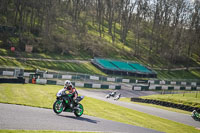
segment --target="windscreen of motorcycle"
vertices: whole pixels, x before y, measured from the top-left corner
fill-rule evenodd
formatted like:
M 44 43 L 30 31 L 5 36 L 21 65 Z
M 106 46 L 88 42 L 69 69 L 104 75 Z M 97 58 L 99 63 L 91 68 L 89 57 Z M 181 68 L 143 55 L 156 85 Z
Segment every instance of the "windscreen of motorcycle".
M 62 89 L 58 91 L 56 95 L 58 97 L 60 97 L 63 93 L 63 92 L 66 90 Z
M 58 97 L 59 97 L 63 94 L 59 92 L 55 95 Z

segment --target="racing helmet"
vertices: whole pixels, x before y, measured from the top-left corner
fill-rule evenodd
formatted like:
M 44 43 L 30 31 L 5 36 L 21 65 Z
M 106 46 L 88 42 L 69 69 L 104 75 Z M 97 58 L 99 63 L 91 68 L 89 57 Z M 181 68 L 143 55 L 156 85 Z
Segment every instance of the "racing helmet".
M 67 87 L 72 86 L 72 84 L 70 80 L 66 80 L 64 83 L 64 87 L 69 88 Z

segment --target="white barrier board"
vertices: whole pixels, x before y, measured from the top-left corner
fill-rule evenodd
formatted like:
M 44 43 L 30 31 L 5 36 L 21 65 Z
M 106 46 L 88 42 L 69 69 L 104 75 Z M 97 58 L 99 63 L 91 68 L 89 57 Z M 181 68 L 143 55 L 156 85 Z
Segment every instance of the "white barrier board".
M 62 79 L 72 79 L 72 75 L 62 75 Z
M 6 76 L 13 76 L 14 74 L 14 72 L 12 71 L 3 71 L 3 75 Z

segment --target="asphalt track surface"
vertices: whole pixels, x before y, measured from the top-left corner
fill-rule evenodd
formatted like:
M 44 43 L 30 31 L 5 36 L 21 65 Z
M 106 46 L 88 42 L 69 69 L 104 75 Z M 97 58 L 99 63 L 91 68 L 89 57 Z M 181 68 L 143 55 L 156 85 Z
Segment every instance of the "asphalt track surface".
M 73 113 L 70 113 L 64 112 L 59 115 L 56 115 L 51 109 L 47 109 L 32 107 L 17 105 L 8 104 L 4 104 L 0 103 L 0 129 L 18 129 L 23 130 L 50 130 L 71 131 L 84 131 L 99 132 L 130 133 L 158 133 L 160 132 L 154 130 L 135 126 L 121 123 L 108 120 L 106 120 L 95 117 L 84 115 L 80 117 L 79 118 L 75 117 Z
M 78 90 L 80 94 L 90 97 L 91 97 L 108 102 L 121 106 L 135 110 L 149 114 L 153 115 L 170 120 L 181 123 L 198 128 L 199 130 L 200 126 L 200 122 L 199 121 L 195 121 L 191 116 L 191 115 L 180 113 L 170 111 L 153 107 L 136 104 L 113 100 L 113 98 L 108 98 L 110 99 L 105 98 L 105 97 L 108 93 L 114 91 L 112 90 L 105 90 L 91 89 L 87 89 L 89 90 L 81 89 L 83 90 Z M 143 91 L 145 92 L 140 91 L 126 90 L 118 90 L 117 93 L 121 93 L 121 96 L 130 97 L 135 97 L 143 95 L 149 95 L 146 93 L 152 94 L 156 94 L 156 92 L 151 92 Z

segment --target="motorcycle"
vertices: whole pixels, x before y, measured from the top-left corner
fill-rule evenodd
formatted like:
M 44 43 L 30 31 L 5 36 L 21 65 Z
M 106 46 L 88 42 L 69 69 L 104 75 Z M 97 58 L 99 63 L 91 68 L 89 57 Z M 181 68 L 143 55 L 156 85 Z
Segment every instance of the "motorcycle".
M 194 120 L 196 120 L 200 121 L 200 113 L 199 113 L 195 110 L 193 110 L 192 115 L 191 115 Z
M 119 100 L 121 96 L 121 94 L 119 94 L 113 99 L 115 100 Z
M 67 94 L 63 95 L 58 93 L 55 95 L 57 96 L 56 100 L 53 105 L 53 110 L 56 114 L 60 114 L 62 112 L 72 112 L 74 113 L 76 117 L 80 117 L 83 113 L 84 109 L 82 104 L 78 103 L 85 97 L 83 96 L 78 96 L 76 100 L 77 100 L 77 102 L 73 104 L 72 94 L 71 96 L 71 94 Z M 76 108 L 73 108 L 74 107 Z
M 117 91 L 113 91 L 115 92 L 112 92 L 108 94 L 105 96 L 106 98 L 115 97 Z

